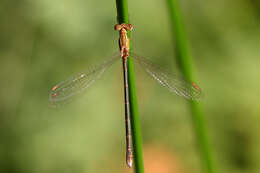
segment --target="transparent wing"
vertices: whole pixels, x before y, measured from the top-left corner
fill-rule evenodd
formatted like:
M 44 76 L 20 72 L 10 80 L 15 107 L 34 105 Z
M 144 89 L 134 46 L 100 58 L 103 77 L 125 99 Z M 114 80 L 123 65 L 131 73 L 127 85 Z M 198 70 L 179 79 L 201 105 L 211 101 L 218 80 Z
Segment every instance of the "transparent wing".
M 66 80 L 56 85 L 52 88 L 50 93 L 49 98 L 52 103 L 56 103 L 64 101 L 81 92 L 87 88 L 92 84 L 99 78 L 100 78 L 105 71 L 121 56 L 117 55 L 110 58 L 110 59 L 99 65 L 89 69 L 74 76 L 73 76 Z
M 192 83 L 187 82 L 181 78 L 177 76 L 170 74 L 164 71 L 156 66 L 147 59 L 133 53 L 132 56 L 134 60 L 140 64 L 143 69 L 161 85 L 165 87 L 172 92 L 177 94 L 177 95 L 185 97 L 186 99 L 190 99 L 195 100 L 200 99 L 201 95 L 201 90 L 196 84 L 192 82 Z

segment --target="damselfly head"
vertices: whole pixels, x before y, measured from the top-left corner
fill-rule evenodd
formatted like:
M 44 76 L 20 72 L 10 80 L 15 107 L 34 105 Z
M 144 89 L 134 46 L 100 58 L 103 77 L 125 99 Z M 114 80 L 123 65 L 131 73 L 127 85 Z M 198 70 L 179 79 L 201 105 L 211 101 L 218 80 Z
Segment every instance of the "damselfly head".
M 120 24 L 116 24 L 115 26 L 115 30 L 120 31 L 123 29 L 128 30 L 130 30 L 130 32 L 133 28 L 132 24 L 127 24 L 124 23 Z

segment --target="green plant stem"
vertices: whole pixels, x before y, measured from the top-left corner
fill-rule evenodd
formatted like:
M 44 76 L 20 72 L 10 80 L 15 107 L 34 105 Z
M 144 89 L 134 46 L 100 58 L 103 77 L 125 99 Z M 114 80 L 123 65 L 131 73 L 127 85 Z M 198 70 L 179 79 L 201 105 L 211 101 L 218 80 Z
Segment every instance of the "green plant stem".
M 175 37 L 176 51 L 178 56 L 177 57 L 177 61 L 180 68 L 184 76 L 188 81 L 192 81 L 193 79 L 192 66 L 192 59 L 188 49 L 188 42 L 186 37 L 184 25 L 183 25 L 180 11 L 179 7 L 178 0 L 167 0 L 170 14 L 170 17 L 172 28 L 173 37 Z M 212 153 L 207 135 L 206 125 L 202 111 L 202 107 L 199 103 L 195 101 L 191 101 L 190 103 L 193 123 L 195 131 L 199 145 L 201 153 L 202 162 L 204 166 L 207 173 L 215 173 L 216 171 L 214 166 L 213 165 L 212 157 Z
M 142 146 L 142 142 L 141 127 L 138 112 L 138 106 L 136 92 L 134 69 L 133 61 L 131 57 L 131 39 L 130 42 L 130 55 L 128 58 L 127 64 L 128 68 L 128 76 L 129 92 L 130 108 L 130 112 L 131 118 L 130 116 L 133 144 L 134 162 L 135 168 L 135 172 L 138 173 L 143 173 L 144 171 L 143 158 Z M 116 0 L 117 12 L 117 16 L 119 24 L 124 23 L 129 23 L 128 16 L 128 4 L 127 0 Z M 130 31 L 128 31 L 128 36 L 130 39 Z

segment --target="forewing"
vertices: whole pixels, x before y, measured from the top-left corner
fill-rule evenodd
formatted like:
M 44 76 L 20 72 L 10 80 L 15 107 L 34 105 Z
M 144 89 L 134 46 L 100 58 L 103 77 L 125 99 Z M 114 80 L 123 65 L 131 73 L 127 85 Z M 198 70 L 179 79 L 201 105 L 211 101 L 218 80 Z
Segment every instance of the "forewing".
M 110 58 L 110 59 L 99 65 L 88 69 L 83 72 L 77 74 L 62 82 L 61 82 L 53 87 L 50 93 L 49 98 L 52 103 L 57 103 L 62 102 L 78 94 L 87 88 L 92 84 L 99 78 L 100 78 L 105 71 L 120 57 L 117 55 Z
M 201 90 L 194 82 L 190 83 L 175 75 L 171 74 L 168 73 L 158 67 L 145 58 L 135 54 L 132 54 L 133 59 L 140 64 L 141 67 L 152 77 L 161 85 L 165 87 L 170 91 L 177 94 L 177 95 L 185 97 L 187 99 L 197 100 L 201 98 Z

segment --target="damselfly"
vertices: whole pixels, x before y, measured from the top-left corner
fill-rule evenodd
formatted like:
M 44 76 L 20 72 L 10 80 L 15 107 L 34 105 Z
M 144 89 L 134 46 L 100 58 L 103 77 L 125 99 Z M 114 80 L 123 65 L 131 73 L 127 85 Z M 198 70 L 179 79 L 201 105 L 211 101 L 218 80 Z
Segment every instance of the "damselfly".
M 118 23 L 115 27 L 116 30 L 120 31 L 119 45 L 120 47 L 120 56 L 118 55 L 112 57 L 105 62 L 93 68 L 80 73 L 56 85 L 51 89 L 50 96 L 50 101 L 55 104 L 62 102 L 80 93 L 87 88 L 92 84 L 115 62 L 122 57 L 123 63 L 124 81 L 125 103 L 125 115 L 126 137 L 126 160 L 128 167 L 132 167 L 132 160 L 133 156 L 131 144 L 132 144 L 130 114 L 129 96 L 128 83 L 128 77 L 127 60 L 130 55 L 129 48 L 129 39 L 127 36 L 127 30 L 132 30 L 132 24 L 124 24 L 118 25 Z M 131 52 L 131 56 L 135 62 L 136 62 L 153 78 L 161 85 L 167 88 L 171 92 L 183 97 L 187 99 L 196 100 L 200 98 L 201 94 L 201 89 L 193 82 L 188 82 L 174 75 L 170 74 L 159 68 L 147 59 L 137 55 Z

